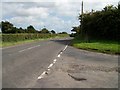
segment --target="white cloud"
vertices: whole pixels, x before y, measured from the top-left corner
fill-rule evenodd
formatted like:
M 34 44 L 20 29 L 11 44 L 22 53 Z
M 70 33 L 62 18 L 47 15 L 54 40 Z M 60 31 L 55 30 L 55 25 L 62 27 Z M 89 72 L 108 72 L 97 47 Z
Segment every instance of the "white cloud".
M 34 16 L 38 17 L 38 16 L 42 18 L 45 18 L 49 15 L 48 10 L 49 9 L 38 7 L 33 7 L 31 8 L 26 9 L 22 8 L 17 10 L 16 13 L 21 16 Z
M 94 3 L 95 2 L 118 2 L 120 0 L 114 0 L 116 1 L 110 0 L 2 0 L 2 2 L 59 2 L 57 3 L 66 2 L 81 2 L 81 1 Z
M 0 3 L 0 20 L 2 20 L 2 3 Z
M 49 15 L 48 10 L 47 8 L 39 7 L 32 7 L 26 8 L 22 7 L 26 4 L 24 3 L 4 3 L 3 6 L 3 16 L 9 15 L 14 16 L 26 16 L 24 17 L 29 16 L 34 16 L 38 17 L 45 18 Z M 29 4 L 31 4 L 30 2 Z
M 76 26 L 79 25 L 79 22 L 77 18 L 79 13 L 81 12 L 81 0 L 4 0 L 3 3 L 2 7 L 3 13 L 3 20 L 7 20 L 11 22 L 16 26 L 20 27 L 27 27 L 28 25 L 32 25 L 38 29 L 43 28 L 45 26 L 49 29 L 53 29 L 57 31 L 57 32 L 61 31 L 65 31 L 70 32 L 71 28 L 76 25 Z M 118 0 L 115 1 L 111 0 L 93 0 L 95 1 L 87 0 L 83 0 L 84 2 L 84 12 L 89 11 L 93 10 L 92 9 L 96 10 L 100 10 L 104 8 L 106 5 L 111 4 L 117 5 L 118 1 Z
M 75 11 L 73 7 L 74 5 L 75 4 L 71 5 L 71 3 L 67 2 L 58 2 L 60 3 L 56 2 L 56 10 L 58 10 L 58 14 L 68 16 L 75 15 L 76 11 L 76 9 Z

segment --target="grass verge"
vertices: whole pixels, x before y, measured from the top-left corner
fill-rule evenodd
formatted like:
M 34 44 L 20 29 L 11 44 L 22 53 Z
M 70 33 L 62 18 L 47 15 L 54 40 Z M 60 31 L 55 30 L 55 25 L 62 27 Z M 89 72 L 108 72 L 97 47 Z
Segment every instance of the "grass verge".
M 86 50 L 99 52 L 111 54 L 119 54 L 120 56 L 120 49 L 119 51 L 120 43 L 113 41 L 105 41 L 97 40 L 93 40 L 88 43 L 87 43 L 84 41 L 80 40 L 76 38 L 74 40 L 73 38 L 71 45 L 77 48 Z
M 55 37 L 48 38 L 44 38 L 40 39 L 42 38 L 38 39 L 27 40 L 21 41 L 17 41 L 5 42 L 0 41 L 0 47 L 5 47 L 17 45 L 29 43 L 34 42 L 40 41 L 54 39 L 67 37 L 65 36 L 57 36 Z
M 34 40 L 27 40 L 14 42 L 4 42 L 0 43 L 0 47 L 5 47 L 17 45 L 22 44 L 33 42 L 45 40 L 43 39 L 36 39 Z

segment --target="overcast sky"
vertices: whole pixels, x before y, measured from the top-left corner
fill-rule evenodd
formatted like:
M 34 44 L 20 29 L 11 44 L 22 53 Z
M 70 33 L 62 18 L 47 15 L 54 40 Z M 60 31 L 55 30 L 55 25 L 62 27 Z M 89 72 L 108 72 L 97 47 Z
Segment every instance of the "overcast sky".
M 2 3 L 2 20 L 4 21 L 8 21 L 14 24 L 14 26 L 18 27 L 22 27 L 25 28 L 30 25 L 32 25 L 36 28 L 35 29 L 39 30 L 44 27 L 45 27 L 50 30 L 54 30 L 57 32 L 67 31 L 69 34 L 73 26 L 78 26 L 79 24 L 78 16 L 81 11 L 81 0 L 3 0 Z M 90 0 L 83 0 L 84 2 L 84 12 L 88 12 L 92 10 L 91 9 L 97 10 L 101 10 L 107 5 L 111 5 L 117 6 L 119 0 L 94 0 L 96 1 Z

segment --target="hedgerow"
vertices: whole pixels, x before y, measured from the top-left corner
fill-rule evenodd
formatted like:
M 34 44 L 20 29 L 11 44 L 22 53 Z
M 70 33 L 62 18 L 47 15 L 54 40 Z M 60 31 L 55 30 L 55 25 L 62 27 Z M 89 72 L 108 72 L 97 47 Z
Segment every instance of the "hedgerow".
M 50 38 L 58 36 L 57 34 L 29 34 L 25 33 L 27 34 L 2 34 L 2 42 L 14 42 L 28 40 L 41 39 L 43 39 Z

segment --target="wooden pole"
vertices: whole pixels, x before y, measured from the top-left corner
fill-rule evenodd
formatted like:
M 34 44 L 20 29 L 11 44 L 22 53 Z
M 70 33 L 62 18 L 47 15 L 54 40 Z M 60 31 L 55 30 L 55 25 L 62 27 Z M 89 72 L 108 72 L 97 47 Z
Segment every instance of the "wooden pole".
M 81 9 L 81 35 L 83 38 L 83 24 L 82 26 L 83 22 L 83 2 L 82 0 Z

